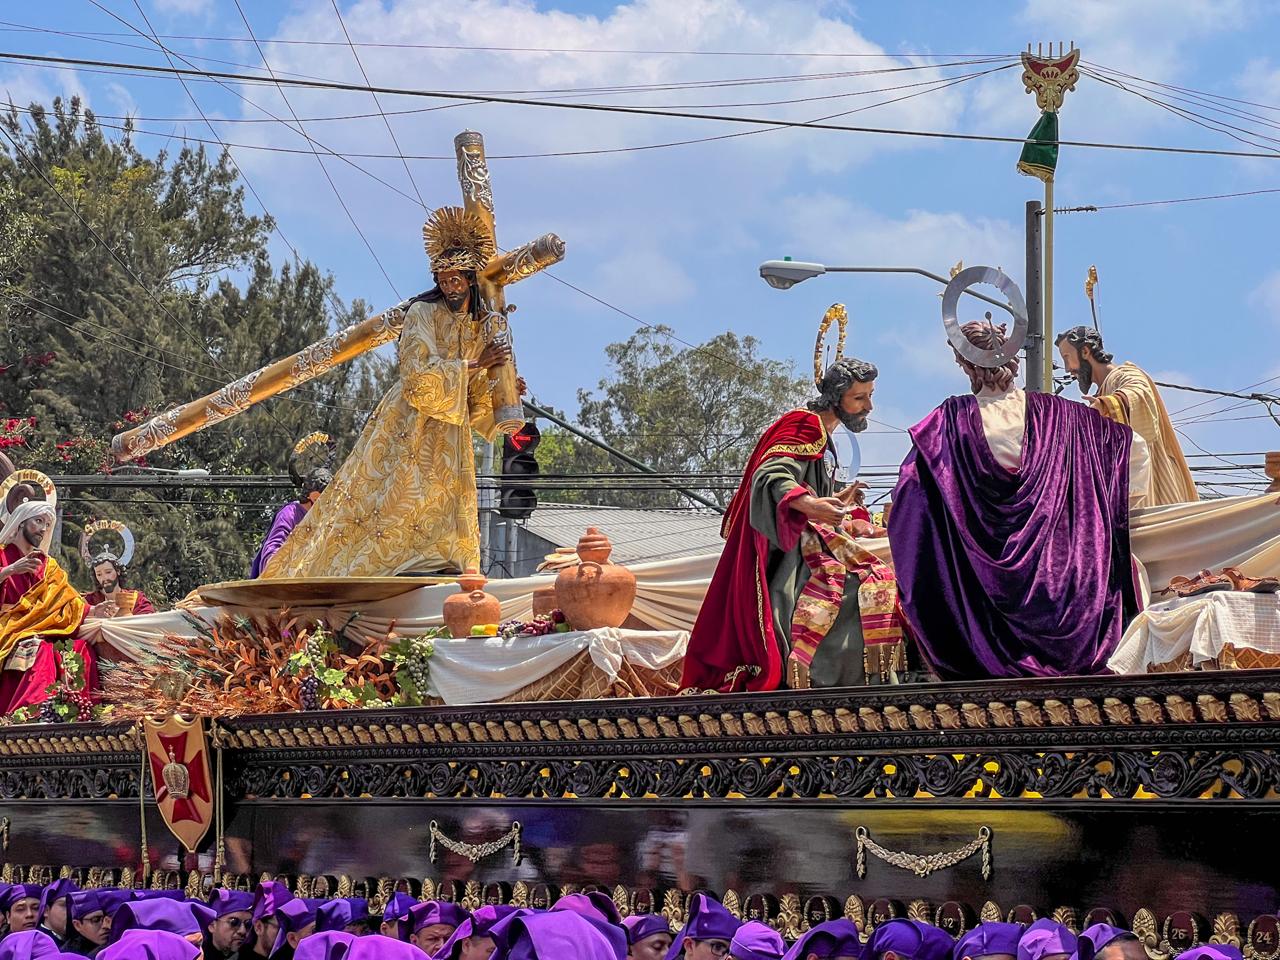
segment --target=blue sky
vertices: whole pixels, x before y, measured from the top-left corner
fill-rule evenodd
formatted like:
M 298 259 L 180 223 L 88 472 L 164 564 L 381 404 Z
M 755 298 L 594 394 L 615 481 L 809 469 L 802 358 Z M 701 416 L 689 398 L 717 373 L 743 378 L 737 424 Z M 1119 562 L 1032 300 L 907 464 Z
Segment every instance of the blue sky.
M 603 348 L 638 328 L 621 310 L 696 344 L 727 328 L 761 339 L 765 353 L 808 367 L 816 322 L 834 300 L 849 305 L 853 351 L 881 366 L 876 427 L 864 439 L 864 463 L 895 463 L 907 449 L 902 432 L 945 396 L 966 388 L 944 345 L 936 285 L 915 277 L 824 277 L 779 293 L 757 278 L 760 261 L 785 255 L 822 262 L 920 266 L 943 274 L 955 262 L 998 265 L 1023 282 L 1023 203 L 1043 197 L 1040 182 L 1015 174 L 1016 146 L 783 129 L 665 149 L 491 161 L 501 242 L 508 247 L 550 230 L 563 236 L 570 252 L 556 274 L 619 309 L 615 311 L 543 276 L 512 288 L 520 368 L 538 399 L 576 412 L 575 391 L 603 375 Z M 1023 137 L 1038 116 L 1015 68 L 941 85 L 1005 62 L 947 64 L 1016 53 L 1030 41 L 1075 41 L 1089 62 L 1152 80 L 1250 102 L 1229 105 L 1261 118 L 1219 118 L 1279 139 L 1280 62 L 1269 54 L 1280 27 L 1276 6 L 1247 0 L 1028 0 L 1016 3 L 800 3 L 783 0 L 670 0 L 530 2 L 515 0 L 338 0 L 347 28 L 357 42 L 443 45 L 450 49 L 360 48 L 363 65 L 375 85 L 471 91 L 563 91 L 576 99 L 806 120 L 918 93 L 832 122 Z M 1245 198 L 1060 216 L 1057 221 L 1057 326 L 1088 321 L 1084 272 L 1097 263 L 1103 329 L 1109 348 L 1161 379 L 1202 386 L 1280 390 L 1280 274 L 1272 228 L 1280 193 Z M 457 202 L 452 160 L 410 160 L 413 184 L 397 157 L 354 160 L 390 187 L 332 157 L 325 166 L 391 278 L 389 285 L 342 210 L 313 156 L 250 150 L 265 145 L 306 150 L 304 138 L 275 122 L 217 124 L 241 168 L 298 251 L 335 275 L 340 296 L 385 305 L 428 286 L 417 193 L 431 206 Z M 399 147 L 407 154 L 450 156 L 454 134 L 467 127 L 483 131 L 491 155 L 605 150 L 750 131 L 757 128 L 684 120 L 467 104 L 391 117 Z M 1280 161 L 1063 148 L 1056 190 L 1059 206 L 1126 203 L 1280 187 Z M 176 81 L 0 64 L 0 88 L 19 105 L 77 91 L 102 115 L 136 115 L 141 149 L 153 151 L 181 136 L 211 136 Z M 1061 113 L 1061 135 L 1067 139 L 1254 150 L 1086 76 Z M 330 0 L 240 0 L 258 39 L 330 41 L 330 46 L 263 43 L 272 66 L 282 72 L 361 82 Z M 163 65 L 163 54 L 86 0 L 12 6 L 6 19 L 51 30 L 122 33 L 99 40 L 3 29 L 0 49 Z M 375 113 L 365 120 L 310 120 L 306 132 L 336 152 L 395 153 L 368 94 L 289 90 L 289 103 L 302 119 Z M 1184 426 L 1188 453 L 1278 449 L 1277 425 L 1252 403 Z M 233 0 L 140 0 L 161 35 L 244 37 L 247 31 Z M 213 118 L 263 120 L 267 111 L 289 118 L 289 108 L 271 87 L 191 84 L 200 108 Z M 261 65 L 252 43 L 174 38 L 165 42 L 184 55 Z M 1177 422 L 1228 408 L 1229 400 L 1176 412 L 1205 398 L 1171 391 L 1166 401 Z M 100 0 L 121 18 L 146 29 L 133 0 Z M 383 96 L 384 110 L 421 110 L 438 102 Z M 682 89 L 582 93 L 579 89 L 643 85 L 685 85 Z M 458 47 L 568 48 L 571 53 L 462 50 Z M 248 70 L 197 60 L 210 69 Z

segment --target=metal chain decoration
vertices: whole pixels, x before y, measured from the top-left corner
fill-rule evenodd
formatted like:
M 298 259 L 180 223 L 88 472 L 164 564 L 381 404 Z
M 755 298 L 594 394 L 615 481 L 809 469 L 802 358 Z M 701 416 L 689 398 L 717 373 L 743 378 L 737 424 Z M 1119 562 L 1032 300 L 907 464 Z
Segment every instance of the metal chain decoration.
M 471 844 L 449 838 L 439 830 L 437 821 L 432 820 L 429 827 L 430 840 L 429 857 L 433 864 L 437 859 L 436 846 L 437 842 L 447 850 L 476 863 L 511 845 L 513 862 L 517 866 L 522 862 L 521 839 L 521 824 L 517 821 L 513 821 L 510 830 L 499 839 L 482 844 Z
M 991 829 L 984 825 L 979 830 L 977 838 L 965 846 L 953 851 L 922 855 L 913 854 L 902 851 L 891 851 L 872 840 L 865 826 L 859 826 L 856 830 L 856 866 L 858 879 L 864 879 L 866 874 L 865 855 L 868 851 L 888 864 L 910 871 L 920 878 L 925 878 L 934 872 L 952 867 L 982 850 L 982 875 L 984 880 L 989 880 L 991 875 Z

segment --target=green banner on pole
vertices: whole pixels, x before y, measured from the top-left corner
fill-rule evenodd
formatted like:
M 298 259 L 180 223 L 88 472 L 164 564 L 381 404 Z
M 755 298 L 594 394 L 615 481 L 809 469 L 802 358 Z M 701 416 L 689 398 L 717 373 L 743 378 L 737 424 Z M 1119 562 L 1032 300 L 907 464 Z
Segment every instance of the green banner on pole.
M 1058 156 L 1058 120 L 1055 112 L 1045 111 L 1030 132 L 1027 139 L 1031 141 L 1024 144 L 1017 166 L 1018 173 L 1038 178 L 1046 182 L 1053 182 Z

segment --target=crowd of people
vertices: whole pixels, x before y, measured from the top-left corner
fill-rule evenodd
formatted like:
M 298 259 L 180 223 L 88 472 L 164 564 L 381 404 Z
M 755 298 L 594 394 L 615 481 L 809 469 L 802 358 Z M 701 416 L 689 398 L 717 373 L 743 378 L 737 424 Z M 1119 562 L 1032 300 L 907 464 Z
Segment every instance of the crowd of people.
M 406 893 L 395 893 L 378 915 L 364 898 L 309 899 L 294 897 L 283 883 L 266 880 L 252 892 L 215 888 L 206 901 L 186 899 L 179 891 L 83 889 L 67 878 L 45 886 L 33 884 L 2 885 L 0 911 L 7 932 L 0 941 L 0 960 L 36 960 L 89 957 L 105 960 L 548 960 L 978 960 L 1149 960 L 1139 937 L 1124 928 L 1098 923 L 1078 934 L 1048 918 L 1029 924 L 982 922 L 956 939 L 937 926 L 898 918 L 880 924 L 866 937 L 852 920 L 840 919 L 816 925 L 790 945 L 768 924 L 738 917 L 707 893 L 690 897 L 685 924 L 676 932 L 667 917 L 651 914 L 622 917 L 608 895 L 594 892 L 564 895 L 548 910 L 488 905 L 471 911 L 448 901 L 420 901 Z M 1187 950 L 1176 960 L 1243 960 L 1237 947 L 1213 944 Z

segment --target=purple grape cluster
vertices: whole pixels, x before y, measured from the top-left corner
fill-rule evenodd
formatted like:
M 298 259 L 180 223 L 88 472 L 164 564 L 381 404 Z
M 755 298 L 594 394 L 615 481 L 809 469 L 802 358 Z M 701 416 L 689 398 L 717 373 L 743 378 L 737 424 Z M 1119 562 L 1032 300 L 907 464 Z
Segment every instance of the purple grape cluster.
M 320 679 L 314 675 L 310 675 L 301 682 L 300 689 L 300 699 L 303 710 L 312 711 L 320 709 L 319 693 L 320 689 Z
M 557 609 L 550 614 L 544 614 L 538 615 L 528 621 L 521 621 L 517 619 L 508 620 L 499 625 L 498 635 L 505 638 L 543 636 L 557 631 L 558 627 L 565 623 L 564 613 Z

